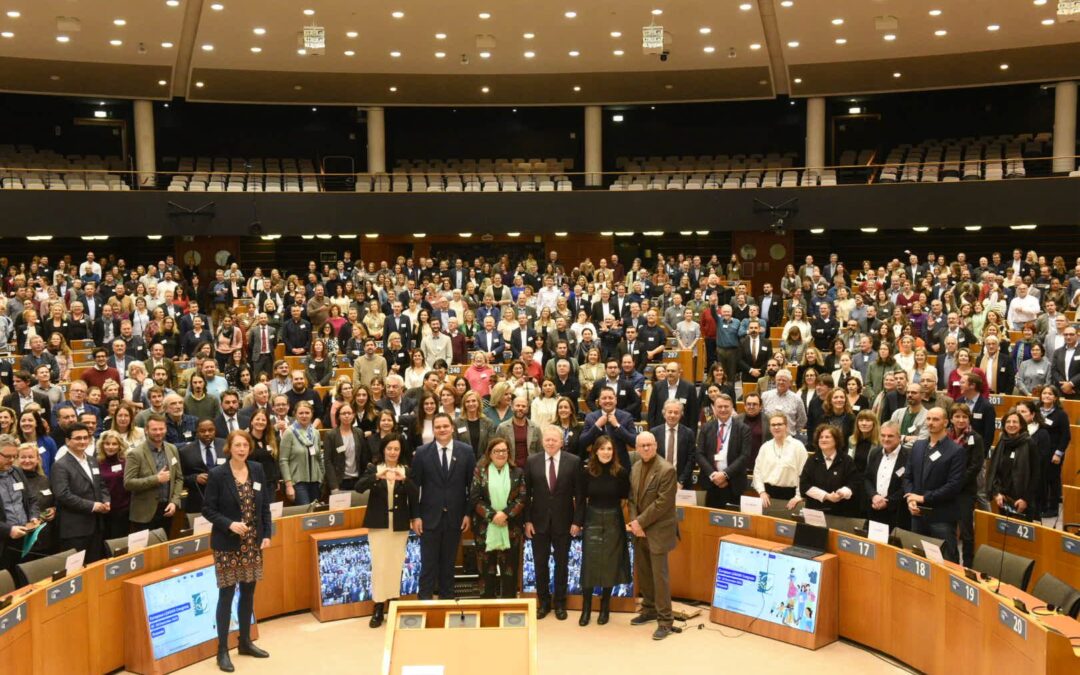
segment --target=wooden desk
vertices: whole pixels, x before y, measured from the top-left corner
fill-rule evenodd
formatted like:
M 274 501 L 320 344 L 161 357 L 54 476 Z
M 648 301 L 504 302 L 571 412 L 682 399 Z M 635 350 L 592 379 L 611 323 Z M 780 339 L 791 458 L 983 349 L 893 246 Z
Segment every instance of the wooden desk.
M 1062 517 L 1063 523 L 1080 523 L 1080 487 L 1065 485 L 1063 488 L 1063 508 Z
M 975 530 L 976 548 L 982 544 L 988 544 L 1015 554 L 1030 558 L 1035 561 L 1030 583 L 1032 587 L 1044 573 L 1048 572 L 1076 588 L 1080 588 L 1080 538 L 1036 523 L 1030 523 L 978 510 L 975 513 Z M 1009 534 L 1005 535 L 1002 530 L 1007 528 Z

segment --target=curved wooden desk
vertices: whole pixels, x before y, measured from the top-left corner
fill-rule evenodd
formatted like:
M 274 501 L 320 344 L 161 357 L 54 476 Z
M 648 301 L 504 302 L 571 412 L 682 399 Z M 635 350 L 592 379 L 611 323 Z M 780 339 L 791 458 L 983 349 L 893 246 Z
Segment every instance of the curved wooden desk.
M 1068 673 L 1080 672 L 1080 657 L 1064 635 L 1080 636 L 1080 624 L 1067 618 L 1016 614 L 1005 598 L 1023 593 L 1005 586 L 995 595 L 996 581 L 972 584 L 955 568 L 936 565 L 891 547 L 834 530 L 830 536 L 830 552 L 837 554 L 840 567 L 840 635 L 888 654 L 925 672 L 983 673 L 993 671 Z M 89 566 L 76 575 L 19 591 L 10 606 L 0 611 L 0 672 L 48 675 L 55 673 L 107 673 L 124 667 L 124 615 L 121 588 L 126 577 L 157 570 L 207 554 L 208 535 L 177 540 Z M 264 552 L 264 577 L 257 589 L 255 611 L 260 621 L 312 607 L 312 533 L 359 528 L 362 523 L 364 507 L 276 519 L 271 547 Z M 710 603 L 720 536 L 737 533 L 785 543 L 793 536 L 794 523 L 763 516 L 748 516 L 695 507 L 680 507 L 681 542 L 669 560 L 673 595 Z M 1080 539 L 1036 525 L 1033 541 L 1010 535 L 1007 550 L 1038 559 L 1034 579 L 1046 570 L 1075 585 L 1080 581 L 1080 556 L 1066 551 L 1066 545 L 1080 552 Z M 1002 536 L 996 529 L 998 521 L 1006 520 L 992 514 L 977 515 L 977 542 L 1000 546 Z M 1030 609 L 1041 603 L 1023 594 Z

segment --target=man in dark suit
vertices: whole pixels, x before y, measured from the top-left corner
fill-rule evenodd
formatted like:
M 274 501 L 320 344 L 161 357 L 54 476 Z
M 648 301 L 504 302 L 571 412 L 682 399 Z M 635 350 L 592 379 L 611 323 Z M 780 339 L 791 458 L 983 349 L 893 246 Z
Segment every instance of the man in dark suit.
M 764 283 L 762 288 L 763 294 L 757 301 L 760 311 L 760 316 L 764 319 L 766 324 L 765 328 L 777 327 L 783 325 L 783 306 L 782 299 L 774 293 L 772 284 L 768 283 Z
M 665 408 L 666 403 L 672 400 L 677 400 L 683 404 L 682 423 L 693 431 L 697 429 L 698 409 L 697 393 L 693 384 L 681 378 L 681 369 L 678 363 L 668 363 L 666 367 L 666 379 L 656 383 L 653 387 L 650 396 L 646 421 L 648 429 L 662 424 L 666 417 Z M 660 454 L 671 461 L 661 448 Z M 663 449 L 663 440 L 659 444 Z
M 750 429 L 734 417 L 734 403 L 729 395 L 719 394 L 713 402 L 714 419 L 705 426 L 700 433 L 696 459 L 701 472 L 700 476 L 708 479 L 706 505 L 711 508 L 720 508 L 730 504 L 739 504 L 741 496 L 746 487 L 749 462 L 752 452 L 752 441 Z
M 971 411 L 971 426 L 980 437 L 993 439 L 995 431 L 996 410 L 985 397 L 979 394 L 983 386 L 982 378 L 978 373 L 971 372 L 961 377 L 961 385 L 963 396 L 957 403 L 966 403 Z
M 275 328 L 268 325 L 268 317 L 263 311 L 258 316 L 257 323 L 248 329 L 247 340 L 248 351 L 252 368 L 252 379 L 256 381 L 260 372 L 266 372 L 268 376 L 272 373 L 272 368 L 278 336 Z
M 587 396 L 586 402 L 590 410 L 597 411 L 598 403 L 601 392 L 605 387 L 614 390 L 616 397 L 616 405 L 620 410 L 625 411 L 635 420 L 640 416 L 641 404 L 640 398 L 632 386 L 620 377 L 619 361 L 612 357 L 605 362 L 605 378 L 596 381 Z
M 603 387 L 598 397 L 599 409 L 586 415 L 580 440 L 582 454 L 600 436 L 605 435 L 611 438 L 622 466 L 630 466 L 630 458 L 628 448 L 635 445 L 637 433 L 634 418 L 627 412 L 616 407 L 617 399 L 614 389 Z
M 407 345 L 412 332 L 410 318 L 406 315 L 402 314 L 402 304 L 399 300 L 392 303 L 392 313 L 385 318 L 384 322 L 383 337 L 384 341 L 388 341 L 391 333 L 396 332 L 401 336 L 403 343 Z
M 579 458 L 570 452 L 562 452 L 563 432 L 555 426 L 545 426 L 542 432 L 543 453 L 532 454 L 527 460 L 524 475 L 527 497 L 524 513 L 526 537 L 532 540 L 537 594 L 538 599 L 537 618 L 542 619 L 551 611 L 553 604 L 556 618 L 563 621 L 567 618 L 566 599 L 568 583 L 570 539 L 579 535 L 584 519 L 584 503 Z M 554 593 L 552 598 L 548 554 L 553 550 L 555 564 Z
M 475 332 L 475 349 L 483 352 L 487 355 L 489 363 L 497 363 L 502 362 L 505 349 L 505 345 L 502 336 L 496 329 L 496 323 L 494 317 L 490 315 L 484 318 L 483 325 L 483 330 Z
M 195 440 L 179 448 L 180 461 L 183 478 L 183 484 L 188 492 L 183 504 L 184 511 L 188 514 L 200 514 L 202 510 L 203 494 L 210 470 L 228 461 L 223 452 L 225 442 L 223 438 L 216 438 L 214 423 L 208 419 L 199 420 Z
M 888 421 L 880 427 L 880 445 L 871 448 L 864 477 L 864 493 L 868 499 L 865 505 L 866 518 L 887 524 L 891 530 L 896 527 L 910 529 L 910 515 L 903 500 L 902 479 L 905 472 L 909 453 L 901 445 L 901 435 L 898 423 Z
M 656 440 L 658 454 L 675 467 L 679 487 L 689 486 L 695 463 L 694 459 L 696 452 L 694 431 L 683 423 L 685 405 L 678 399 L 669 399 L 663 405 L 663 422 L 649 429 Z
M 1077 329 L 1074 325 L 1069 325 L 1064 330 L 1062 334 L 1066 343 L 1053 353 L 1050 380 L 1059 387 L 1066 398 L 1071 399 L 1080 399 L 1080 351 L 1077 347 L 1078 340 Z
M 1014 389 L 1016 368 L 1012 358 L 1000 349 L 1000 341 L 996 336 L 990 335 L 985 338 L 982 353 L 979 357 L 978 364 L 987 377 L 987 392 L 1010 395 Z
M 648 357 L 643 342 L 639 339 L 637 326 L 626 326 L 624 333 L 624 338 L 619 344 L 617 350 L 617 354 L 620 359 L 626 355 L 630 355 L 634 363 L 634 369 L 638 372 L 644 372 L 645 367 L 648 362 Z
M 224 439 L 233 431 L 248 428 L 241 424 L 239 413 L 240 401 L 238 392 L 232 389 L 228 389 L 221 393 L 220 400 L 221 411 L 214 420 L 216 438 Z
M 393 412 L 396 420 L 400 420 L 401 415 L 407 414 L 411 412 L 415 409 L 416 399 L 408 397 L 404 397 L 404 382 L 400 375 L 395 375 L 386 376 L 385 383 L 385 398 L 377 402 L 377 405 L 380 410 L 389 410 Z
M 2 406 L 15 411 L 17 416 L 31 403 L 37 404 L 42 410 L 43 419 L 50 420 L 50 401 L 47 395 L 35 392 L 31 389 L 34 383 L 32 374 L 24 370 L 14 372 L 13 379 L 13 392 L 3 398 Z
M 270 391 L 268 386 L 264 383 L 258 383 L 252 387 L 252 404 L 241 409 L 237 413 L 237 420 L 240 428 L 245 430 L 249 429 L 251 418 L 257 410 L 265 410 L 269 416 L 273 414 L 269 407 L 270 399 Z
M 528 327 L 529 318 L 526 313 L 522 312 L 517 315 L 518 327 L 513 330 L 511 336 L 510 343 L 513 359 L 520 359 L 522 348 L 531 347 L 535 343 L 536 337 L 535 331 Z
M 944 558 L 953 562 L 959 562 L 956 531 L 960 515 L 960 494 L 964 486 L 966 457 L 963 449 L 947 436 L 947 412 L 936 407 L 927 411 L 926 420 L 930 438 L 915 441 L 905 468 L 902 490 L 911 516 L 911 530 L 917 533 L 929 535 L 943 540 L 942 553 Z M 922 507 L 933 509 L 924 513 Z
M 431 600 L 437 584 L 440 599 L 454 599 L 454 566 L 461 534 L 470 528 L 467 504 L 476 461 L 473 449 L 469 445 L 453 439 L 454 429 L 452 419 L 444 413 L 438 413 L 433 420 L 434 441 L 417 449 L 412 462 L 413 480 L 422 493 L 419 507 L 420 517 L 412 522 L 413 529 L 421 538 L 422 567 L 419 594 L 420 599 Z
M 57 504 L 58 536 L 61 550 L 73 549 L 86 551 L 84 563 L 94 562 L 105 557 L 103 516 L 110 512 L 110 494 L 103 481 L 96 459 L 86 451 L 91 442 L 91 430 L 81 423 L 76 423 L 67 429 L 66 444 L 68 452 L 54 463 L 50 476 L 51 488 Z
M 752 318 L 748 323 L 747 334 L 740 342 L 738 355 L 740 372 L 744 383 L 756 382 L 763 375 L 767 362 L 774 354 L 768 338 L 762 335 L 762 329 L 760 321 Z

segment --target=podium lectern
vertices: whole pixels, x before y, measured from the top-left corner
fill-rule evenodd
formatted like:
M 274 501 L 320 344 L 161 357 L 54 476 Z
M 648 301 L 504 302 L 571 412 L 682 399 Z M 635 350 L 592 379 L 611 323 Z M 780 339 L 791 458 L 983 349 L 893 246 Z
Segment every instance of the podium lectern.
M 382 670 L 382 675 L 409 675 L 413 673 L 448 675 L 472 675 L 490 670 L 493 658 L 499 665 L 500 675 L 537 675 L 537 635 L 536 600 L 532 598 L 519 599 L 403 601 L 390 603 Z

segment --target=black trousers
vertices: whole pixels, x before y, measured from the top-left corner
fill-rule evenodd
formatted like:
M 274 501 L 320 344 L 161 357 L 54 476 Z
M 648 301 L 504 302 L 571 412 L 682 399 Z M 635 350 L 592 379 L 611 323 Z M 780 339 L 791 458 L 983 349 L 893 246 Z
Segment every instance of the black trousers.
M 105 552 L 103 531 L 99 523 L 92 534 L 75 537 L 61 537 L 59 550 L 62 551 L 73 549 L 77 551 L 81 550 L 85 550 L 84 565 L 106 558 Z
M 554 558 L 554 606 L 565 608 L 568 584 L 570 536 L 568 527 L 561 532 L 536 532 L 532 539 L 537 596 L 541 604 L 552 604 L 551 581 L 551 572 L 548 559 L 550 552 Z
M 252 367 L 252 381 L 257 383 L 260 372 L 266 372 L 268 376 L 272 378 L 273 354 L 265 354 L 254 358 L 251 363 Z
M 455 598 L 454 583 L 456 556 L 461 537 L 460 522 L 453 522 L 444 514 L 438 526 L 430 529 L 425 527 L 421 536 L 421 571 L 419 599 L 431 600 L 437 584 L 440 599 L 451 599 Z
M 741 493 L 737 495 L 729 481 L 728 485 L 723 488 L 718 487 L 713 483 L 708 480 L 708 476 L 702 476 L 703 480 L 705 480 L 708 487 L 706 498 L 706 506 L 709 508 L 725 508 L 729 504 L 739 505 Z
M 238 583 L 240 591 L 238 606 L 238 613 L 239 635 L 241 644 L 250 642 L 250 628 L 253 612 L 253 605 L 256 582 Z M 216 620 L 218 633 L 219 649 L 227 649 L 227 644 L 231 615 L 231 608 L 237 585 L 220 588 L 216 612 Z
M 164 510 L 167 505 L 166 503 L 159 503 L 155 511 L 154 515 L 149 522 L 142 523 L 131 521 L 129 533 L 137 532 L 146 529 L 151 531 L 160 528 L 164 530 L 167 539 L 170 533 L 173 516 L 164 516 Z

